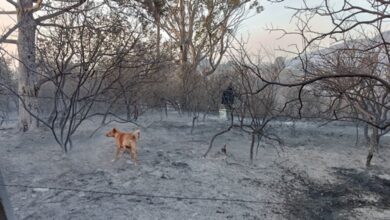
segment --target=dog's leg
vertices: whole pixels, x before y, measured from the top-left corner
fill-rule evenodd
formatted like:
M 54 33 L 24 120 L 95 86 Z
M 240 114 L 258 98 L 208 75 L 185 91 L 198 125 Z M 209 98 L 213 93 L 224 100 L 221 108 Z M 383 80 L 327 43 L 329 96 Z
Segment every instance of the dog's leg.
M 115 157 L 112 161 L 113 162 L 117 161 L 119 159 L 120 147 L 121 146 L 117 146 L 116 148 Z
M 135 165 L 138 165 L 137 152 L 136 145 L 132 145 L 130 149 L 131 159 L 134 161 Z
M 126 147 L 125 151 L 126 149 L 130 155 L 132 154 L 131 151 L 131 147 Z
M 121 149 L 121 153 L 119 157 L 119 159 L 122 158 L 126 150 L 126 148 L 122 149 L 122 147 L 119 149 Z

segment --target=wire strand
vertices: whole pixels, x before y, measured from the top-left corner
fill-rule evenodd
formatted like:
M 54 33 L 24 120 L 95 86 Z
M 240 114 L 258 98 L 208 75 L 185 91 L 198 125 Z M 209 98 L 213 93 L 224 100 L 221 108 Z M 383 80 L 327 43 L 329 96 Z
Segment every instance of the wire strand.
M 1 186 L 9 187 L 35 189 L 46 189 L 60 191 L 65 191 L 80 192 L 96 194 L 107 194 L 125 196 L 129 196 L 147 198 L 171 199 L 179 201 L 184 200 L 190 200 L 213 201 L 219 201 L 226 202 L 241 203 L 264 204 L 268 204 L 272 205 L 279 204 L 285 204 L 282 202 L 276 202 L 266 201 L 252 200 L 229 198 L 224 198 L 202 197 L 197 197 L 177 196 L 161 195 L 145 194 L 134 192 L 116 192 L 110 191 L 88 190 L 71 188 L 55 187 L 38 187 L 29 185 L 9 184 L 4 184 Z

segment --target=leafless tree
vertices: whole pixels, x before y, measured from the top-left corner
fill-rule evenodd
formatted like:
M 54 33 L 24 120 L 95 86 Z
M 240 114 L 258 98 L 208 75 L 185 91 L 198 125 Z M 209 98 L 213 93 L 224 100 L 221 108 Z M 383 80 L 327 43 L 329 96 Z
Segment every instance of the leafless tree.
M 340 79 L 329 79 L 318 82 L 312 89 L 329 98 L 329 107 L 328 112 L 337 120 L 358 120 L 365 123 L 371 127 L 371 135 L 369 138 L 368 156 L 365 165 L 369 166 L 374 153 L 378 148 L 380 137 L 389 131 L 385 129 L 380 130 L 376 125 L 383 126 L 388 122 L 389 102 L 389 90 L 375 80 L 364 78 L 354 78 L 347 81 Z M 379 47 L 375 50 L 364 52 L 364 47 L 361 42 L 344 42 L 343 50 L 337 49 L 332 52 L 318 54 L 318 59 L 311 66 L 312 73 L 319 75 L 344 74 L 358 72 L 388 80 L 388 72 L 387 54 Z
M 9 113 L 13 110 L 15 110 L 16 105 L 12 105 L 17 103 L 17 101 L 14 97 L 9 95 L 9 91 L 6 89 L 2 87 L 0 87 L 0 125 L 2 125 L 5 121 L 9 120 Z M 15 79 L 12 77 L 13 73 L 11 69 L 9 67 L 9 61 L 6 60 L 4 55 L 0 57 L 0 80 L 1 84 L 5 84 L 9 86 L 13 89 L 16 89 L 16 84 L 17 86 Z
M 276 142 L 280 144 L 282 141 L 272 128 L 271 124 L 274 120 L 283 115 L 283 105 L 278 104 L 277 95 L 277 86 L 268 86 L 259 92 L 255 92 L 260 88 L 263 88 L 266 84 L 256 75 L 261 74 L 269 81 L 278 81 L 280 74 L 285 67 L 283 59 L 278 58 L 274 62 L 266 64 L 261 58 L 254 61 L 248 54 L 244 44 L 240 43 L 231 54 L 231 59 L 230 63 L 234 71 L 236 80 L 234 82 L 235 92 L 238 99 L 230 118 L 230 125 L 224 130 L 214 135 L 210 143 L 209 147 L 204 156 L 208 154 L 211 149 L 216 138 L 234 128 L 237 128 L 251 136 L 250 159 L 253 160 L 256 152 L 259 148 L 261 141 L 269 141 L 269 143 Z M 238 115 L 238 120 L 234 120 L 234 115 Z M 260 58 L 258 55 L 256 58 Z
M 139 1 L 145 6 L 152 16 L 151 20 L 157 24 L 158 30 L 161 28 L 169 37 L 169 40 L 173 42 L 174 47 L 175 59 L 178 63 L 179 67 L 177 73 L 181 81 L 181 85 L 180 91 L 182 95 L 180 102 L 182 107 L 186 108 L 190 99 L 190 94 L 195 90 L 193 82 L 197 69 L 202 61 L 207 61 L 209 68 L 205 73 L 207 75 L 213 73 L 221 61 L 231 40 L 230 37 L 245 18 L 248 12 L 247 5 L 260 11 L 261 9 L 257 1 L 218 1 L 220 0 L 206 1 L 171 0 L 173 1 L 155 1 L 148 3 L 145 1 Z
M 39 86 L 36 59 L 36 32 L 38 26 L 45 26 L 49 25 L 47 21 L 57 16 L 77 9 L 86 2 L 85 0 L 64 2 L 53 2 L 53 4 L 47 4 L 43 3 L 43 0 L 18 0 L 17 2 L 13 0 L 7 0 L 7 2 L 15 7 L 15 11 L 4 11 L 0 12 L 0 15 L 10 15 L 12 14 L 17 16 L 17 23 L 4 33 L 0 38 L 0 43 L 7 43 L 16 44 L 18 49 L 18 59 L 19 63 L 18 74 L 19 78 L 18 79 L 19 95 L 24 98 L 24 104 L 20 101 L 19 108 L 19 125 L 21 130 L 25 131 L 38 126 L 38 121 L 33 119 L 33 117 L 28 113 L 31 112 L 38 116 L 38 102 L 37 95 L 39 91 Z M 17 29 L 18 35 L 17 39 L 11 39 L 10 37 Z M 42 12 L 39 17 L 37 12 Z M 28 106 L 28 110 L 23 108 Z
M 359 120 L 371 126 L 372 131 L 366 165 L 369 166 L 374 151 L 379 142 L 380 133 L 386 133 L 390 125 L 387 119 L 387 95 L 390 88 L 388 73 L 388 67 L 390 59 L 388 46 L 390 38 L 384 24 L 389 17 L 388 8 L 390 2 L 377 0 L 355 1 L 345 0 L 336 2 L 327 0 L 312 2 L 301 0 L 302 7 L 291 7 L 295 12 L 292 20 L 296 22 L 296 30 L 292 31 L 281 29 L 276 29 L 286 35 L 297 35 L 301 37 L 303 44 L 296 46 L 296 51 L 289 50 L 300 63 L 301 79 L 293 82 L 267 82 L 268 84 L 299 88 L 300 91 L 309 90 L 316 90 L 319 95 L 329 99 L 333 120 Z M 303 106 L 302 97 L 302 92 L 298 92 L 297 99 L 301 110 Z M 313 25 L 318 19 L 330 25 L 320 27 Z M 334 44 L 329 48 L 325 48 L 324 44 L 330 43 Z M 318 92 L 322 87 L 326 92 Z
M 142 39 L 147 38 L 150 33 L 146 29 L 145 25 L 135 20 L 131 21 L 119 14 L 109 13 L 109 8 L 104 5 L 87 4 L 84 10 L 73 13 L 56 15 L 46 20 L 48 24 L 36 29 L 39 37 L 34 45 L 37 56 L 35 60 L 37 83 L 40 87 L 35 97 L 40 108 L 33 110 L 29 105 L 29 96 L 18 93 L 9 86 L 3 83 L 2 86 L 6 88 L 18 98 L 22 106 L 31 116 L 51 130 L 56 140 L 66 153 L 72 146 L 72 136 L 84 121 L 97 115 L 110 116 L 122 121 L 132 121 L 131 115 L 137 115 L 135 102 L 139 101 L 139 95 L 134 94 L 141 85 L 155 81 L 155 74 L 159 64 L 149 55 L 152 47 Z M 120 112 L 114 110 L 119 106 L 126 109 L 126 117 L 122 116 Z M 48 118 L 44 117 L 44 113 L 50 114 Z

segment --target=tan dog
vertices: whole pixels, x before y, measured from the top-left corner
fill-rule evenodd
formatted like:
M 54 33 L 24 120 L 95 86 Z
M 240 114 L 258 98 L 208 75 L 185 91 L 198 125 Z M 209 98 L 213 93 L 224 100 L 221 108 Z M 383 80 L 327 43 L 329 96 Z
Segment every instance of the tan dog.
M 137 152 L 137 143 L 140 137 L 140 130 L 138 129 L 132 133 L 128 133 L 120 132 L 118 129 L 114 128 L 105 135 L 108 137 L 114 137 L 116 141 L 116 148 L 115 159 L 112 161 L 115 161 L 119 159 L 119 154 L 122 148 L 123 152 L 124 151 L 128 150 L 131 156 L 131 159 L 134 161 L 135 165 L 138 165 Z

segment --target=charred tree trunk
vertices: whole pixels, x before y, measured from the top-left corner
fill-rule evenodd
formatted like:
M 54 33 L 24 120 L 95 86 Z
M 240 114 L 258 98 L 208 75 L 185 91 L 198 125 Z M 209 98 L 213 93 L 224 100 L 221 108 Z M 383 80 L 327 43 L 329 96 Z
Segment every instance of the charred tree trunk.
M 365 124 L 364 127 L 364 137 L 366 141 L 366 143 L 370 143 L 370 142 L 369 131 L 368 133 L 369 129 L 369 125 L 367 124 Z
M 253 162 L 254 154 L 254 149 L 256 137 L 255 138 L 255 133 L 252 133 L 250 150 L 250 158 L 251 162 Z
M 179 50 L 180 58 L 180 70 L 179 75 L 181 82 L 181 96 L 182 96 L 180 101 L 181 106 L 181 110 L 188 110 L 189 94 L 188 95 L 189 89 L 188 80 L 189 76 L 188 57 L 188 49 L 187 34 L 185 20 L 186 13 L 185 8 L 185 4 L 184 0 L 180 0 L 179 2 L 180 18 L 179 25 L 180 23 L 180 46 Z
M 157 54 L 157 56 L 160 60 L 160 49 L 161 33 L 160 35 L 161 29 L 160 12 L 158 11 L 156 11 L 156 15 L 157 29 L 157 40 L 156 44 L 157 44 L 156 50 Z
M 19 100 L 19 126 L 21 130 L 26 131 L 38 127 L 38 121 L 30 113 L 38 116 L 38 101 L 37 97 L 39 89 L 38 84 L 38 78 L 36 62 L 35 46 L 36 24 L 31 11 L 23 11 L 24 8 L 32 8 L 33 4 L 33 0 L 21 0 L 19 1 L 21 9 L 18 14 L 17 18 L 20 25 L 18 31 L 17 48 L 18 46 L 19 64 L 18 71 L 19 75 L 18 84 L 18 91 L 22 100 Z
M 373 127 L 371 137 L 369 143 L 369 148 L 367 157 L 366 162 L 366 167 L 369 167 L 371 165 L 371 161 L 375 151 L 377 151 L 379 143 L 379 134 L 378 129 L 377 127 Z

